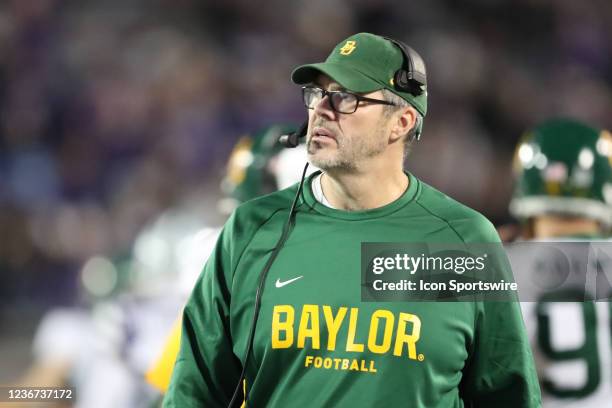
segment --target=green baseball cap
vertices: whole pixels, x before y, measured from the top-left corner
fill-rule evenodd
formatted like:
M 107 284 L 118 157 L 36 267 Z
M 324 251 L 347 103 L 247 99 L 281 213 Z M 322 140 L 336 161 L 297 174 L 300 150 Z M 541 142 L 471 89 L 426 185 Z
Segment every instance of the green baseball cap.
M 417 96 L 410 93 L 397 90 L 394 86 L 394 78 L 395 72 L 403 67 L 404 59 L 402 52 L 392 41 L 383 37 L 369 33 L 359 33 L 349 37 L 338 44 L 324 62 L 304 65 L 297 67 L 292 73 L 292 81 L 297 84 L 305 84 L 313 82 L 320 73 L 324 73 L 342 86 L 348 90 L 359 93 L 367 93 L 382 89 L 387 89 L 401 97 L 409 103 L 420 113 L 425 117 L 427 110 L 427 90 Z

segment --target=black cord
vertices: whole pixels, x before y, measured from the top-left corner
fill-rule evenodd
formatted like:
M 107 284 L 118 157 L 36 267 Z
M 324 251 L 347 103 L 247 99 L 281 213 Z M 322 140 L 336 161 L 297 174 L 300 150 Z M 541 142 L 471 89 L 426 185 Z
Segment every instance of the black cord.
M 309 164 L 306 162 L 297 192 L 291 206 L 288 218 L 285 224 L 281 235 L 273 251 L 261 272 L 255 300 L 253 319 L 251 323 L 243 367 L 241 374 L 230 402 L 227 408 L 232 408 L 238 397 L 246 373 L 247 365 L 252 349 L 256 326 L 261 305 L 261 300 L 267 275 L 275 259 L 287 240 L 295 213 L 295 208 L 298 200 L 301 194 L 306 174 Z M 247 401 L 247 393 L 245 389 L 244 401 Z

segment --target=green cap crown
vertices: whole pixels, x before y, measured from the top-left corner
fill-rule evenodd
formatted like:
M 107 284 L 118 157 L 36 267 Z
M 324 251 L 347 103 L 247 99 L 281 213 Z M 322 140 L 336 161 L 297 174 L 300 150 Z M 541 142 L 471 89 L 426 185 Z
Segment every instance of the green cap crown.
M 514 165 L 517 181 L 513 199 L 510 205 L 510 211 L 517 217 L 522 219 L 545 214 L 562 214 L 580 216 L 598 220 L 607 225 L 612 224 L 612 136 L 609 132 L 598 130 L 577 121 L 565 119 L 555 119 L 544 123 L 524 135 L 515 152 Z
M 377 35 L 366 33 L 358 33 L 339 43 L 324 62 L 304 65 L 297 67 L 292 74 L 292 81 L 297 84 L 306 84 L 314 81 L 319 73 L 324 73 L 342 86 L 348 90 L 359 93 L 367 93 L 382 89 L 388 89 L 407 101 L 420 113 L 425 117 L 427 110 L 427 93 L 426 89 L 420 96 L 415 96 L 407 92 L 398 91 L 394 86 L 394 73 L 403 67 L 404 59 L 401 49 L 389 40 Z

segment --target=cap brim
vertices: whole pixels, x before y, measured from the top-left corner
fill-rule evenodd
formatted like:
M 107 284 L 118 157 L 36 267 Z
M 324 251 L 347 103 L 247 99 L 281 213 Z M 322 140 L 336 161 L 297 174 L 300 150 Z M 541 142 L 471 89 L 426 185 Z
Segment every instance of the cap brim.
M 384 88 L 384 85 L 355 69 L 348 67 L 343 64 L 339 64 L 325 62 L 321 63 L 309 64 L 297 67 L 292 73 L 291 78 L 294 83 L 303 85 L 314 82 L 321 73 L 326 75 L 346 89 L 351 91 L 364 93 L 373 91 Z

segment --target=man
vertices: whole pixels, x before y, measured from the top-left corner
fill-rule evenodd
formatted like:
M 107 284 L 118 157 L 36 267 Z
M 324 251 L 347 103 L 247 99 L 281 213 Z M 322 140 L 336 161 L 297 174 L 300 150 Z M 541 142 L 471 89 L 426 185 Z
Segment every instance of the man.
M 555 242 L 570 262 L 573 274 L 582 277 L 583 285 L 565 284 L 538 294 L 537 302 L 526 302 L 522 304 L 525 319 L 533 345 L 543 390 L 544 407 L 580 407 L 584 408 L 608 406 L 612 400 L 612 367 L 610 329 L 609 283 L 598 287 L 603 296 L 598 302 L 584 301 L 586 276 L 590 271 L 582 256 L 591 244 L 597 245 L 600 253 L 590 251 L 597 256 L 591 259 L 592 271 L 606 276 L 607 282 L 612 282 L 610 263 L 601 254 L 611 255 L 608 230 L 612 222 L 612 135 L 575 120 L 555 119 L 545 122 L 526 133 L 517 147 L 514 162 L 517 179 L 516 188 L 510 207 L 512 214 L 522 221 L 523 237 L 534 241 L 520 242 L 510 247 L 510 259 L 524 260 L 537 249 L 543 252 L 552 246 L 540 242 Z M 547 270 L 541 267 L 545 262 L 533 262 L 534 268 L 524 268 L 525 272 L 542 282 Z M 571 303 L 570 294 L 579 294 Z M 595 299 L 596 292 L 588 295 Z M 564 302 L 552 302 L 553 298 Z
M 300 66 L 291 74 L 294 82 L 307 85 L 302 91 L 309 114 L 307 144 L 309 161 L 323 170 L 308 177 L 294 209 L 292 203 L 299 185 L 240 205 L 229 219 L 184 311 L 183 338 L 165 407 L 227 407 L 237 386 L 246 390 L 246 405 L 261 407 L 363 407 L 386 406 L 431 407 L 492 406 L 524 407 L 539 406 L 539 390 L 518 304 L 511 302 L 361 302 L 361 242 L 467 243 L 500 241 L 488 220 L 403 171 L 405 151 L 418 133 L 427 109 L 424 69 L 417 54 L 383 37 L 360 32 L 339 43 L 324 63 Z M 410 64 L 418 80 L 403 81 Z M 243 366 L 245 383 L 241 384 Z

